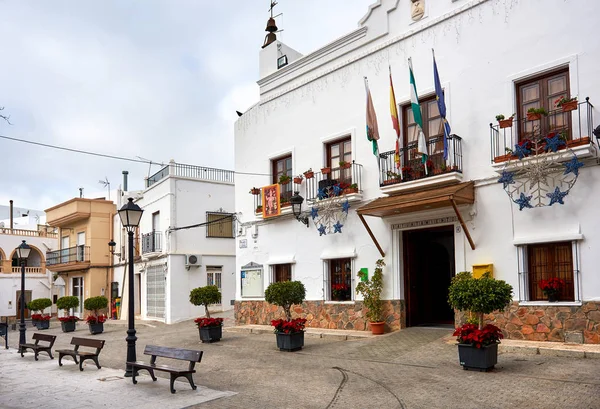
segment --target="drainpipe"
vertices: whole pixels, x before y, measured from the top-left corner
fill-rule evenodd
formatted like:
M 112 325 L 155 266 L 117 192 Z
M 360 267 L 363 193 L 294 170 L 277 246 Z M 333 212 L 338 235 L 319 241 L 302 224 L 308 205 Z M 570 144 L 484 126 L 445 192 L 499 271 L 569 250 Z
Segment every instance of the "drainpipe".
M 10 226 L 10 230 L 11 234 L 13 233 L 13 200 L 10 200 L 9 203 L 10 204 L 9 207 L 10 211 L 9 209 Z
M 128 190 L 128 171 L 124 170 L 123 172 L 122 170 L 123 178 L 123 189 L 126 193 Z

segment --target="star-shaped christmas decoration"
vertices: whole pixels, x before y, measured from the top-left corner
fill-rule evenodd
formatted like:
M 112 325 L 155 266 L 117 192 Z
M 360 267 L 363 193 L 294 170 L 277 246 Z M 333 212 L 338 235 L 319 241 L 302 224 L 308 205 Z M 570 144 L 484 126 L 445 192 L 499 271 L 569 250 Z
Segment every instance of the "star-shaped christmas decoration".
M 527 148 L 527 144 L 523 144 L 523 145 L 516 144 L 514 153 L 517 155 L 520 160 L 527 156 L 531 153 L 531 149 Z
M 334 233 L 342 233 L 342 231 L 341 229 L 343 226 L 338 220 L 337 223 L 333 225 L 334 229 Z
M 333 191 L 333 194 L 338 197 L 343 190 L 340 186 L 336 184 L 332 187 Z
M 584 163 L 579 161 L 577 157 L 573 157 L 570 161 L 563 164 L 565 167 L 564 175 L 571 173 L 575 174 L 577 177 L 579 173 L 579 168 L 584 166 Z
M 311 210 L 311 216 L 313 220 L 317 217 L 318 217 L 318 208 L 314 207 L 312 207 Z
M 554 191 L 555 192 L 547 193 L 546 196 L 551 199 L 549 205 L 551 206 L 555 203 L 560 203 L 558 204 L 564 205 L 564 203 L 563 198 L 568 195 L 568 192 L 561 192 L 559 188 L 560 187 L 556 187 Z
M 342 202 L 342 211 L 347 214 L 349 210 L 350 206 L 349 202 L 348 201 L 347 199 L 343 204 Z
M 500 179 L 498 179 L 498 183 L 503 183 L 503 188 L 505 188 L 509 185 L 515 183 L 514 178 L 514 172 L 504 171 L 503 171 L 501 175 Z
M 318 227 L 319 235 L 321 235 L 319 236 L 326 235 L 326 228 L 325 226 L 321 224 L 319 228 Z
M 532 208 L 532 206 L 530 203 L 532 196 L 527 196 L 523 193 L 521 193 L 519 199 L 515 200 L 514 202 L 519 205 L 519 210 L 522 211 L 524 207 L 525 208 Z
M 553 152 L 557 152 L 558 149 L 562 146 L 566 145 L 565 141 L 561 139 L 560 138 L 559 134 L 555 133 L 554 136 L 545 138 L 546 146 L 545 148 L 546 152 L 550 150 Z
M 322 200 L 323 199 L 327 197 L 327 193 L 325 192 L 325 188 L 319 188 L 318 191 L 317 195 L 318 199 Z

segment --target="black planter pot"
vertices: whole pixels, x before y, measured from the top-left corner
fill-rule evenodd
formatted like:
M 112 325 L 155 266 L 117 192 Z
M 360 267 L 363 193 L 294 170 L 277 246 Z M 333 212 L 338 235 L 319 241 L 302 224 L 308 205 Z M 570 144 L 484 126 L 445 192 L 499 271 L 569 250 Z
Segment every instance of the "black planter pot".
M 219 342 L 222 337 L 222 326 L 218 326 L 214 327 L 199 327 L 199 333 L 202 343 L 206 343 Z
M 39 322 L 38 320 L 36 327 L 40 330 L 49 329 L 50 320 L 41 320 Z
M 302 349 L 304 342 L 304 331 L 300 332 L 287 334 L 285 333 L 276 333 L 277 347 L 282 351 L 286 351 L 291 352 L 296 351 Z
M 61 327 L 63 332 L 71 332 L 75 331 L 76 327 L 76 322 L 74 321 L 69 321 L 67 322 L 61 322 Z
M 480 348 L 476 348 L 472 345 L 468 344 L 458 344 L 459 361 L 464 370 L 474 369 L 472 370 L 487 371 L 492 369 L 497 362 L 498 344 L 496 343 Z
M 32 319 L 31 321 L 32 325 L 33 326 L 37 328 L 39 321 L 40 320 L 36 320 Z
M 88 324 L 90 333 L 91 334 L 93 335 L 102 333 L 103 331 L 103 323 L 97 323 L 93 324 Z
M 548 301 L 551 302 L 558 302 L 559 300 L 559 294 L 557 293 L 548 293 Z

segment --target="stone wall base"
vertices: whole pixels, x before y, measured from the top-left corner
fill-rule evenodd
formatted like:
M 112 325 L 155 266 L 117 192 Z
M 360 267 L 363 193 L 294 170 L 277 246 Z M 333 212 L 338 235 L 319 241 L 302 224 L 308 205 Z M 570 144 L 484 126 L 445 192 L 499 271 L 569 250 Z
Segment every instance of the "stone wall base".
M 580 306 L 554 306 L 550 305 L 536 306 L 519 306 L 518 302 L 513 302 L 505 311 L 492 313 L 484 316 L 485 324 L 490 323 L 500 327 L 506 339 L 564 342 L 594 344 L 600 344 L 600 302 L 585 302 Z M 455 320 L 462 325 L 466 320 L 465 314 L 458 313 Z
M 307 318 L 306 327 L 351 330 L 370 330 L 366 316 L 367 309 L 363 307 L 362 300 L 351 303 L 341 303 L 318 301 L 306 301 L 301 305 L 293 305 L 292 310 L 292 318 Z M 285 318 L 282 308 L 263 301 L 235 301 L 235 319 L 237 325 L 255 324 L 262 325 L 270 325 L 272 319 Z M 384 300 L 384 313 L 386 325 L 386 331 L 396 331 L 406 326 L 404 300 Z

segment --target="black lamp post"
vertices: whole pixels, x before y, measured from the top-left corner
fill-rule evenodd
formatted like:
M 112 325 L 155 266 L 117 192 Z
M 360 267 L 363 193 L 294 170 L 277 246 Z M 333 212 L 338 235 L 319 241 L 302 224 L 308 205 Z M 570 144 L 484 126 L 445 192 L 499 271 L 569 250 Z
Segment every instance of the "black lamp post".
M 293 196 L 289 199 L 292 206 L 292 210 L 293 214 L 298 221 L 306 225 L 307 229 L 309 227 L 308 216 L 302 213 L 302 204 L 304 200 L 302 196 L 300 196 L 298 191 L 295 191 Z
M 25 314 L 25 263 L 29 255 L 31 249 L 29 245 L 27 245 L 24 239 L 21 244 L 16 248 L 16 252 L 19 262 L 21 266 L 21 282 L 20 303 L 20 307 L 19 344 L 26 344 L 26 332 L 24 316 Z
M 128 327 L 126 340 L 127 342 L 127 362 L 132 362 L 136 361 L 136 346 L 135 344 L 137 339 L 134 321 L 135 314 L 134 307 L 134 257 L 133 253 L 134 249 L 133 240 L 134 242 L 134 230 L 139 224 L 143 211 L 139 206 L 134 203 L 132 198 L 129 198 L 128 201 L 118 212 L 123 226 L 127 229 L 128 235 L 128 251 L 129 257 L 128 284 Z M 133 376 L 133 369 L 128 365 L 124 376 L 129 377 Z

